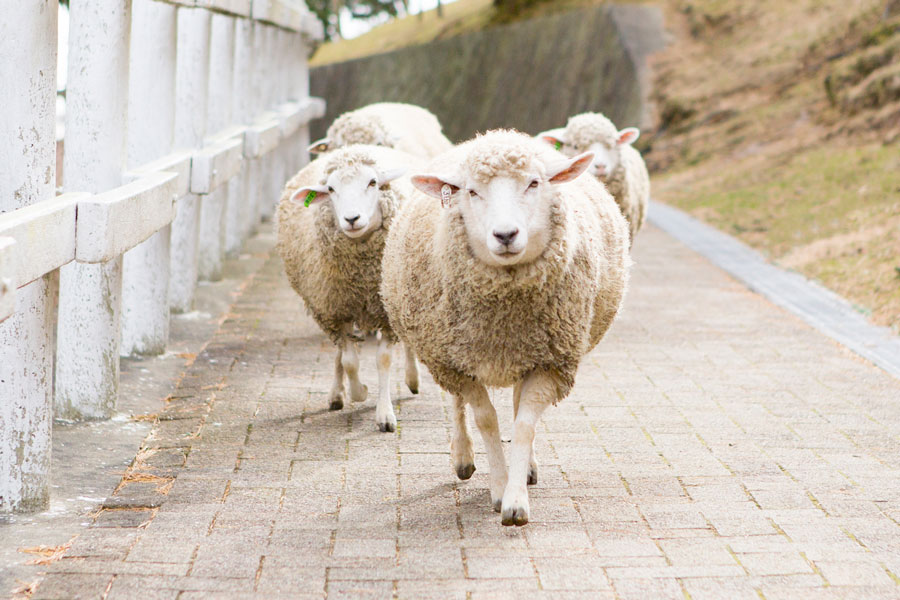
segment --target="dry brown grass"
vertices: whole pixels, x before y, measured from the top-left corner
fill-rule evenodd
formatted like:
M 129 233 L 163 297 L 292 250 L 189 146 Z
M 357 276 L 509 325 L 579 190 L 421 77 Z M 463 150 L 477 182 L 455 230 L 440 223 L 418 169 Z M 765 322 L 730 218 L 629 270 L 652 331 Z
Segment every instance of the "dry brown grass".
M 36 556 L 37 558 L 28 561 L 24 564 L 31 565 L 47 565 L 52 563 L 61 559 L 70 547 L 75 538 L 73 538 L 66 543 L 56 546 L 48 546 L 42 545 L 30 547 L 18 548 L 18 552 Z

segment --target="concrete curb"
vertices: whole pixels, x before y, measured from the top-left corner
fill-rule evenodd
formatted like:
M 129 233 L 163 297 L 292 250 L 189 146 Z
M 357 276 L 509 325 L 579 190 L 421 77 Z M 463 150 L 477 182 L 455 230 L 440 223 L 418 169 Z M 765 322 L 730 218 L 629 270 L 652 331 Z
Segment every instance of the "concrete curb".
M 649 211 L 649 221 L 709 260 L 746 285 L 749 289 L 762 295 L 777 305 L 795 314 L 816 329 L 840 343 L 900 380 L 900 338 L 892 333 L 890 329 L 873 325 L 844 298 L 795 272 L 783 270 L 769 263 L 757 252 L 736 239 L 668 205 L 654 202 Z

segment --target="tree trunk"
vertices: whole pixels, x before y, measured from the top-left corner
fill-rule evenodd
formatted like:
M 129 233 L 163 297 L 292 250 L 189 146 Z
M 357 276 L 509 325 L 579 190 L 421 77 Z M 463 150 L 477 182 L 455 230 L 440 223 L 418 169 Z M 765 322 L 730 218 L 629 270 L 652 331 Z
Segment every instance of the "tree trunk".
M 443 13 L 443 7 L 441 1 L 442 0 L 437 0 L 437 12 L 438 18 L 443 18 L 444 14 Z

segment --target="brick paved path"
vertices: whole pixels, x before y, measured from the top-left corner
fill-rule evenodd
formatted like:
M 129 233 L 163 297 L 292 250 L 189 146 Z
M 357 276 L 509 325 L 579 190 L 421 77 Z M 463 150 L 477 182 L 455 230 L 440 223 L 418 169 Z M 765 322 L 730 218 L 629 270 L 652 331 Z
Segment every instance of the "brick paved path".
M 539 484 L 531 490 L 532 522 L 523 528 L 504 528 L 490 508 L 484 454 L 476 456 L 478 471 L 469 482 L 457 482 L 449 462 L 449 401 L 424 372 L 421 396 L 411 397 L 403 386 L 399 349 L 395 356 L 399 432 L 385 435 L 374 430 L 373 398 L 335 413 L 326 410 L 333 350 L 300 307 L 273 257 L 249 284 L 214 339 L 191 366 L 128 477 L 62 559 L 52 564 L 33 598 L 323 598 L 691 598 L 900 598 L 900 384 L 744 288 L 660 231 L 650 228 L 638 238 L 632 287 L 620 320 L 582 367 L 574 394 L 546 414 L 538 430 Z M 510 434 L 511 402 L 507 391 L 494 393 L 504 437 Z M 372 344 L 362 352 L 362 378 L 377 389 Z

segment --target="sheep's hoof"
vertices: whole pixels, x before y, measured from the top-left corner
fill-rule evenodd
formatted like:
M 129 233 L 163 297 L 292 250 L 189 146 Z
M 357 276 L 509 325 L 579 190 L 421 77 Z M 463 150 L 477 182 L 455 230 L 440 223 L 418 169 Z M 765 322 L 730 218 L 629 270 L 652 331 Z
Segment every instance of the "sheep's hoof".
M 368 389 L 366 385 L 362 384 L 357 388 L 351 389 L 351 400 L 356 403 L 362 402 L 366 400 L 368 393 Z
M 342 396 L 335 396 L 331 398 L 329 406 L 329 410 L 333 411 L 337 411 L 343 408 L 344 404 Z
M 527 524 L 529 520 L 528 509 L 524 507 L 510 507 L 502 511 L 501 518 L 501 522 L 503 526 L 521 526 Z
M 492 505 L 493 511 L 499 513 L 501 512 L 502 504 L 502 499 L 503 498 L 492 501 Z
M 416 383 L 407 383 L 408 388 L 411 393 L 415 395 L 419 394 L 419 389 L 417 381 Z
M 536 485 L 538 482 L 538 473 L 536 465 L 530 465 L 527 478 L 527 485 Z
M 389 421 L 381 423 L 377 423 L 377 426 L 380 432 L 388 433 L 389 432 L 395 432 L 396 428 L 396 424 L 392 422 Z
M 470 479 L 476 470 L 475 464 L 471 463 L 464 464 L 456 466 L 456 474 L 460 480 L 466 480 Z

